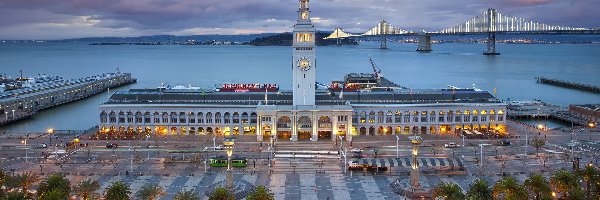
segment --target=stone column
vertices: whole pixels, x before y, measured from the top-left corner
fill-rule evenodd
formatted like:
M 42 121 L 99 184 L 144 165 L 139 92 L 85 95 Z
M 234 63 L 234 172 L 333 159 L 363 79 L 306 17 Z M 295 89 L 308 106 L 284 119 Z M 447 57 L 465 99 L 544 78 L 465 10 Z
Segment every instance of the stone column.
M 338 135 L 337 136 L 338 132 L 338 117 L 337 115 L 333 115 L 332 118 L 333 118 L 332 121 L 332 135 L 331 140 L 334 141 L 337 139 Z
M 352 115 L 349 115 L 348 118 L 346 128 L 346 139 L 348 142 L 352 141 Z
M 292 127 L 292 135 L 290 139 L 292 141 L 298 141 L 297 124 L 297 116 L 294 112 L 291 117 L 292 125 L 291 123 Z
M 259 115 L 257 120 L 256 131 L 257 129 L 256 133 L 257 141 L 263 141 L 263 137 L 262 124 L 262 117 L 263 116 Z
M 314 141 L 318 141 L 318 134 L 317 130 L 318 124 L 317 122 L 318 120 L 313 112 L 312 117 L 312 136 L 311 140 Z
M 272 117 L 272 121 L 271 122 L 272 124 L 271 128 L 272 126 L 271 133 L 271 137 L 273 137 L 273 134 L 276 140 L 278 139 L 277 130 L 277 121 L 278 117 L 277 115 L 273 115 Z

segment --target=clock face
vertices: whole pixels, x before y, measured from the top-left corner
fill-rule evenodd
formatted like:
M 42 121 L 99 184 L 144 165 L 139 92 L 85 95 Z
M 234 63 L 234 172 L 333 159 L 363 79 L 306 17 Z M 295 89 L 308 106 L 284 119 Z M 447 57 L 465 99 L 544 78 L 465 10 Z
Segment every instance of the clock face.
M 298 68 L 303 71 L 307 71 L 311 68 L 309 60 L 306 58 L 301 58 L 298 62 Z
M 308 17 L 308 13 L 304 12 L 301 13 L 302 19 L 306 20 Z

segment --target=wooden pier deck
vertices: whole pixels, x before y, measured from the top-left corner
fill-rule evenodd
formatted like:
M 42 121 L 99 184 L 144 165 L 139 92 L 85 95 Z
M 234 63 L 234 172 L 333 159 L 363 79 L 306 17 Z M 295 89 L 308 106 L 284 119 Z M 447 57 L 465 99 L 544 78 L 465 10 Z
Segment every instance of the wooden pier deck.
M 574 125 L 585 126 L 588 120 L 580 116 L 574 114 L 569 111 L 567 107 L 549 104 L 539 101 L 534 101 L 532 102 L 526 102 L 510 103 L 507 108 L 507 117 L 513 119 L 537 119 L 541 118 L 552 119 L 565 122 L 570 123 Z
M 579 83 L 561 80 L 542 77 L 536 77 L 537 82 L 539 83 L 553 85 L 561 87 L 576 89 L 586 91 L 597 93 L 600 93 L 600 86 L 582 83 Z

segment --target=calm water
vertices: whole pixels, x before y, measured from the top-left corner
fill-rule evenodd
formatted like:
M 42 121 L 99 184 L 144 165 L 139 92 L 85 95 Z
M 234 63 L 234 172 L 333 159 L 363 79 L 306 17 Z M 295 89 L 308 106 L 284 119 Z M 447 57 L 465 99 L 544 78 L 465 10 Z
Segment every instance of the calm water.
M 477 88 L 491 91 L 497 87 L 497 96 L 502 99 L 521 100 L 540 99 L 550 103 L 563 105 L 589 103 L 600 103 L 600 95 L 591 93 L 545 85 L 537 84 L 534 77 L 543 76 L 600 85 L 600 44 L 581 45 L 563 44 L 541 44 L 537 45 L 503 44 L 497 45 L 502 56 L 490 57 L 480 55 L 485 47 L 481 44 L 438 44 L 433 46 L 434 52 L 427 54 L 415 53 L 416 44 L 391 44 L 391 49 L 380 50 L 377 43 L 369 43 L 356 46 L 332 47 L 318 47 L 317 52 L 317 81 L 327 83 L 333 80 L 341 80 L 344 74 L 352 72 L 372 72 L 367 57 L 372 56 L 387 78 L 407 87 L 416 88 L 444 88 L 448 85 L 471 88 L 474 83 Z M 92 46 L 84 44 L 71 43 L 7 44 L 0 44 L 0 72 L 15 76 L 21 68 L 27 75 L 44 74 L 61 75 L 68 78 L 75 78 L 113 71 L 118 66 L 122 72 L 131 72 L 139 83 L 117 89 L 125 90 L 131 87 L 138 88 L 154 88 L 163 83 L 171 85 L 188 85 L 212 88 L 217 84 L 227 82 L 245 82 L 278 83 L 283 90 L 291 87 L 291 74 L 290 67 L 291 47 L 211 46 Z M 88 99 L 42 111 L 31 119 L 0 128 L 16 131 L 44 130 L 49 127 L 57 129 L 86 129 L 98 123 L 97 106 L 108 98 L 107 92 Z

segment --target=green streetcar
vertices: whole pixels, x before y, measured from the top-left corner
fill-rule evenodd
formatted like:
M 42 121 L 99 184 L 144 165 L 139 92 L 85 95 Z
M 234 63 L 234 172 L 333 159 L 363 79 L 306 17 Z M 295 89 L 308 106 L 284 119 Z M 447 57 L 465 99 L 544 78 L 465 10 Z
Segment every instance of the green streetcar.
M 210 162 L 210 166 L 213 167 L 227 167 L 227 157 L 223 156 L 220 156 L 216 157 L 211 157 Z M 247 159 L 244 157 L 232 157 L 231 162 L 231 166 L 234 167 L 246 167 L 247 165 Z

